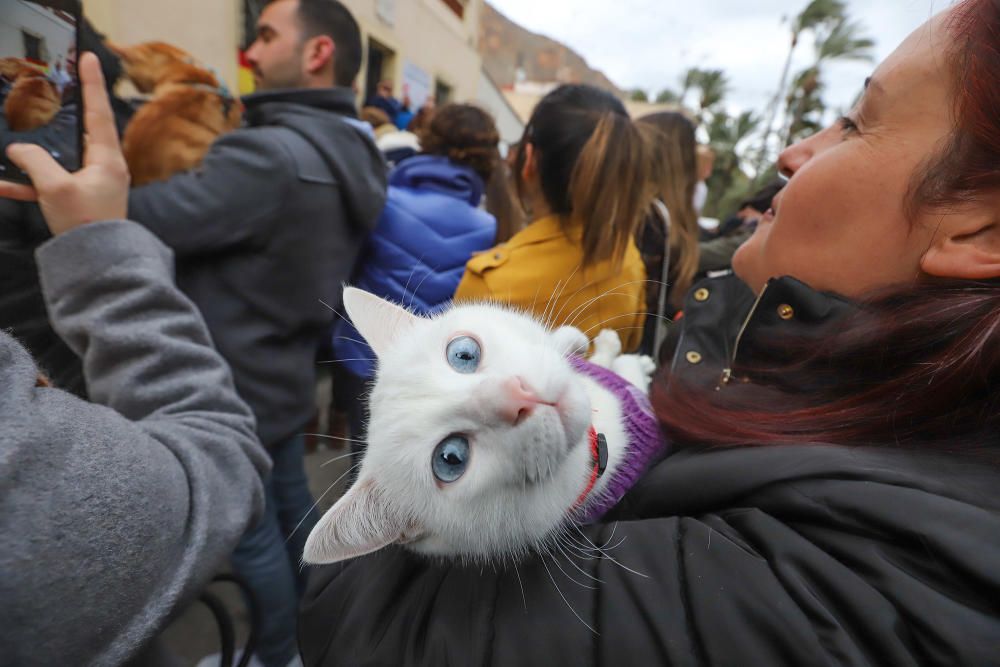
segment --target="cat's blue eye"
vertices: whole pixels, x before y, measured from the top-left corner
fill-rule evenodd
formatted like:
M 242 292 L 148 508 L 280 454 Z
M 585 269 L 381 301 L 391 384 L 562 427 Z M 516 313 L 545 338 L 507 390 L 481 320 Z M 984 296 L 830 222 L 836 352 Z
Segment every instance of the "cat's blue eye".
M 453 434 L 438 444 L 433 453 L 432 460 L 432 470 L 435 477 L 443 483 L 451 483 L 456 481 L 465 473 L 469 459 L 470 449 L 468 441 L 465 437 Z
M 449 365 L 455 370 L 460 373 L 470 374 L 475 372 L 478 368 L 481 356 L 481 349 L 479 343 L 474 338 L 467 336 L 460 336 L 451 341 L 447 347 L 446 354 Z

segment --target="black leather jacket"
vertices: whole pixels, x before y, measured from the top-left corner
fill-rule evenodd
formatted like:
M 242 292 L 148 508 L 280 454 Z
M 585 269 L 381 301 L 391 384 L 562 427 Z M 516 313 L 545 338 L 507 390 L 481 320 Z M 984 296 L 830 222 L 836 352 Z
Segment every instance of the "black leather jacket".
M 797 665 L 1000 665 L 1000 470 L 940 447 L 933 451 L 904 451 L 887 442 L 859 448 L 828 445 L 679 449 L 654 466 L 605 522 L 582 530 L 587 540 L 606 547 L 606 558 L 560 553 L 526 558 L 516 568 L 434 563 L 395 547 L 343 564 L 313 569 L 300 621 L 300 645 L 306 665 Z M 710 385 L 719 382 L 734 355 L 750 354 L 754 340 L 793 325 L 806 332 L 851 308 L 844 300 L 814 292 L 795 280 L 774 280 L 758 299 L 729 279 L 694 286 L 676 353 L 679 371 Z M 983 447 L 1000 448 L 996 438 Z
M 671 375 L 709 390 L 733 380 L 732 374 L 739 361 L 750 358 L 759 363 L 772 352 L 767 345 L 758 344 L 786 337 L 821 335 L 826 326 L 842 318 L 856 308 L 850 302 L 835 294 L 817 292 L 795 278 L 785 277 L 770 280 L 757 297 L 734 273 L 705 279 L 695 284 L 685 298 L 682 323 L 677 336 L 660 353 L 661 359 L 671 358 Z

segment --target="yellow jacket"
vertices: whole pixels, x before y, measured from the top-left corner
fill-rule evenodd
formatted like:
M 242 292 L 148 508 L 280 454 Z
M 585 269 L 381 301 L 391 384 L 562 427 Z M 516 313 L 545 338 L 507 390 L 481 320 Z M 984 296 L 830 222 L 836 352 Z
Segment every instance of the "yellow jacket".
M 455 301 L 490 300 L 513 304 L 535 313 L 548 321 L 553 328 L 568 324 L 575 326 L 592 339 L 604 328 L 617 329 L 625 351 L 635 350 L 641 341 L 646 308 L 646 277 L 643 262 L 634 242 L 629 242 L 620 270 L 614 272 L 612 260 L 601 261 L 585 270 L 581 268 L 583 253 L 581 241 L 582 229 L 567 234 L 561 229 L 559 216 L 550 216 L 535 221 L 513 237 L 508 242 L 476 256 L 467 263 L 465 273 L 455 295 Z

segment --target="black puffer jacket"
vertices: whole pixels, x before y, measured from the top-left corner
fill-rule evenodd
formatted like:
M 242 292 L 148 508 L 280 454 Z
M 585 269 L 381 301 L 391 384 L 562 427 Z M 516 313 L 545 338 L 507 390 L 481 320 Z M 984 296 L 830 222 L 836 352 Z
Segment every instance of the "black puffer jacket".
M 976 459 L 941 445 L 938 451 L 903 451 L 885 443 L 850 448 L 824 445 L 678 450 L 655 465 L 604 523 L 582 530 L 588 541 L 607 545 L 608 558 L 535 556 L 513 569 L 441 565 L 395 549 L 314 571 L 300 626 L 300 644 L 307 665 L 971 665 L 1000 665 L 1000 467 L 982 460 L 1000 460 L 1000 435 L 985 436 Z M 850 306 L 791 280 L 774 281 L 748 316 L 744 292 L 733 324 L 689 314 L 676 355 L 698 352 L 707 377 L 726 367 L 735 332 L 743 330 L 744 344 L 781 326 L 810 326 L 833 318 Z M 721 315 L 726 284 L 709 284 L 708 304 Z M 782 318 L 777 308 L 788 305 L 798 317 Z M 712 339 L 728 331 L 728 344 Z

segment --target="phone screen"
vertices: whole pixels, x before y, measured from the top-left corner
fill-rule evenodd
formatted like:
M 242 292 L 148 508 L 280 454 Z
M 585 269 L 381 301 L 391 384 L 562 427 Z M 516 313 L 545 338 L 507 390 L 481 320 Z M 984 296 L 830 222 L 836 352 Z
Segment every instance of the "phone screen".
M 43 147 L 68 170 L 75 171 L 81 164 L 82 130 L 81 93 L 78 83 L 77 66 L 79 43 L 80 6 L 76 0 L 0 0 L 0 126 L 0 179 L 28 182 L 26 175 L 6 158 L 6 147 L 11 143 L 33 143 Z

